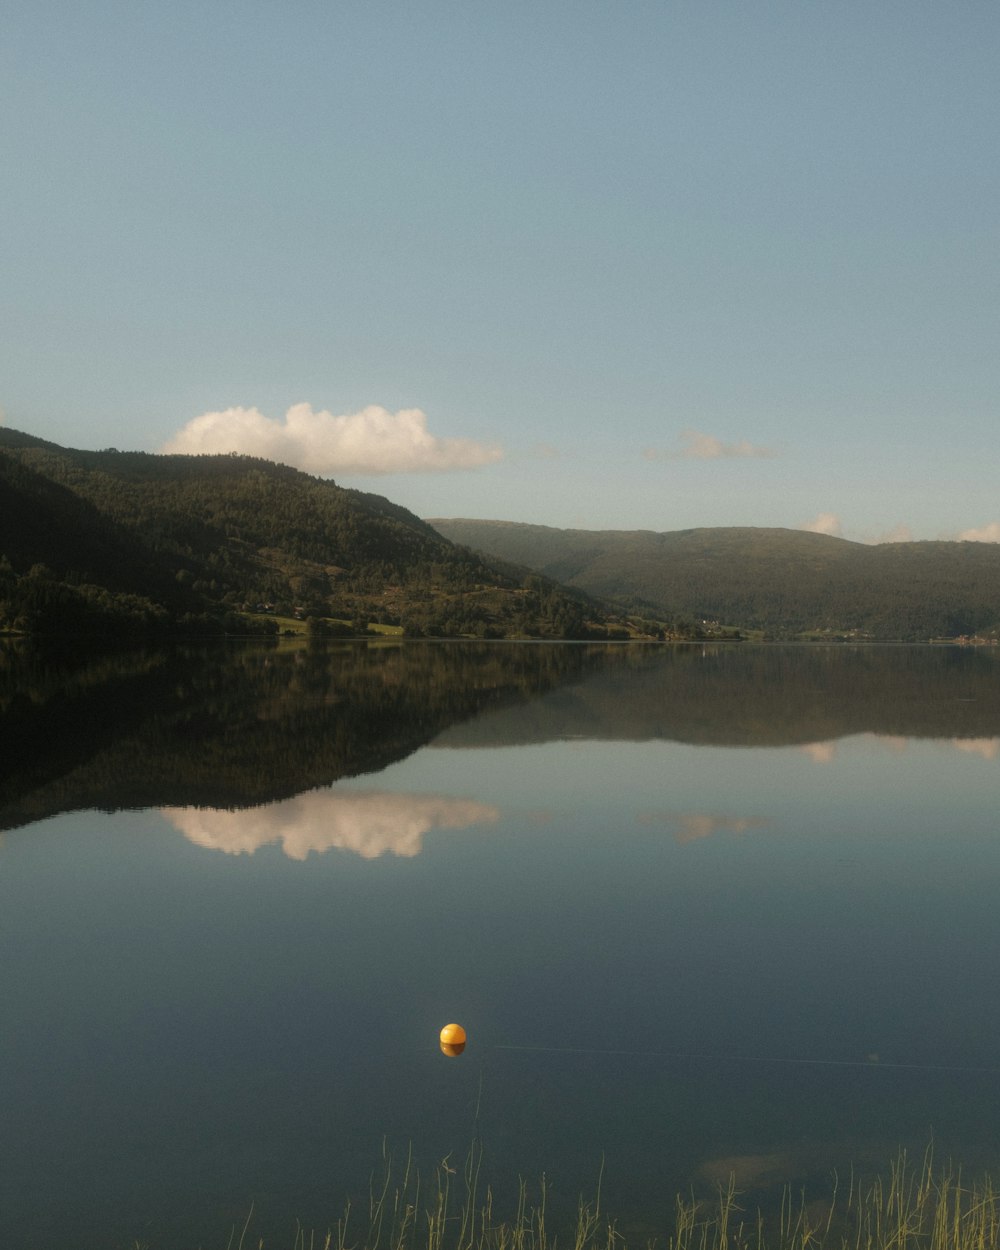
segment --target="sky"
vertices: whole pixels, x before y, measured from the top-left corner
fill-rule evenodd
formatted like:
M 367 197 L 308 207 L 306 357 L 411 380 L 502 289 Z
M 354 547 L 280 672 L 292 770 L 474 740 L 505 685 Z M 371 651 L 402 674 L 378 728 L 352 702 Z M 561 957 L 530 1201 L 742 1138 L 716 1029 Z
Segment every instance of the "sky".
M 665 530 L 728 525 L 807 527 L 862 542 L 966 537 L 1000 542 L 1000 6 L 986 0 L 773 0 L 504 0 L 504 4 L 403 0 L 198 0 L 10 0 L 0 19 L 0 421 L 68 447 L 259 454 L 394 500 L 422 516 L 493 518 L 572 528 Z

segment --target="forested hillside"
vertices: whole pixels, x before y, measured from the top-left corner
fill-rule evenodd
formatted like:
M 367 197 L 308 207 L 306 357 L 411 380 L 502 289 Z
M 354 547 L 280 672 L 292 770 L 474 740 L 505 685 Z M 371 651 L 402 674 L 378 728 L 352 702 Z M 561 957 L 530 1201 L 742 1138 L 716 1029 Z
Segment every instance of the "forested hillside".
M 0 429 L 0 627 L 37 633 L 144 634 L 151 632 L 211 633 L 274 629 L 275 614 L 311 619 L 318 633 L 334 618 L 356 633 L 372 622 L 402 626 L 410 635 L 580 637 L 607 634 L 606 614 L 582 592 L 565 591 L 537 574 L 455 546 L 419 518 L 382 497 L 344 488 L 285 466 L 245 456 L 168 456 L 131 452 L 70 450 L 9 429 Z
M 996 636 L 1000 627 L 1000 545 L 968 542 L 911 542 L 871 546 L 797 530 L 758 528 L 703 528 L 671 532 L 566 530 L 508 522 L 436 518 L 431 524 L 443 535 L 495 557 L 518 561 L 566 584 L 652 614 L 666 610 L 700 621 L 709 619 L 783 638 L 808 634 L 911 640 L 979 634 Z

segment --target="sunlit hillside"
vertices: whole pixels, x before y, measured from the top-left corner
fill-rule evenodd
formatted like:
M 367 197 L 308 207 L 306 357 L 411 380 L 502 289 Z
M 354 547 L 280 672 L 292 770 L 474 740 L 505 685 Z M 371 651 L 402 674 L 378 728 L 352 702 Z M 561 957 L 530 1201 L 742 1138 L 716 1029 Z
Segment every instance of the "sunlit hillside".
M 799 530 L 771 528 L 701 528 L 669 532 L 567 530 L 502 521 L 435 519 L 431 523 L 444 536 L 494 557 L 520 562 L 564 583 L 624 604 L 660 611 L 669 603 L 671 611 L 696 620 L 717 620 L 783 638 L 802 634 L 912 640 L 980 634 L 995 637 L 1000 629 L 1000 544 L 965 542 L 915 542 L 868 545 Z

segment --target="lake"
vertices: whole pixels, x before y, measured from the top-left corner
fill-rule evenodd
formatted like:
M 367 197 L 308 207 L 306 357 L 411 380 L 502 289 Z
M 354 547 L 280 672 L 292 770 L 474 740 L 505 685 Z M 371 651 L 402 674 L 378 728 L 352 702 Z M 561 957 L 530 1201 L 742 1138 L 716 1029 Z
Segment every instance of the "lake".
M 248 1244 L 293 1245 L 296 1223 L 325 1232 L 380 1171 L 385 1150 L 400 1169 L 409 1149 L 427 1184 L 438 1162 L 458 1169 L 476 1141 L 501 1214 L 513 1207 L 519 1178 L 545 1179 L 555 1218 L 597 1187 L 625 1229 L 670 1231 L 675 1192 L 709 1187 L 732 1172 L 749 1197 L 767 1202 L 786 1183 L 826 1189 L 833 1169 L 882 1167 L 902 1148 L 956 1158 L 971 1170 L 1000 1165 L 1000 1013 L 995 986 L 1000 934 L 1000 654 L 985 648 L 356 643 L 318 648 L 264 645 L 66 657 L 10 647 L 0 651 L 0 1245 L 13 1247 L 224 1246 L 252 1210 Z M 464 1055 L 442 1056 L 437 1033 L 452 1020 L 469 1031 Z

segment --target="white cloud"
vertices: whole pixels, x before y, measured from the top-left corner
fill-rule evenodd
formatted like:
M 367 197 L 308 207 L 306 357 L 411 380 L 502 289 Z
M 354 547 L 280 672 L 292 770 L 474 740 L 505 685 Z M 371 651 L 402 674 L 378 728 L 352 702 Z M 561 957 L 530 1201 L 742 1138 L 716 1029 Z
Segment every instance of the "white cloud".
M 963 531 L 958 536 L 958 541 L 984 542 L 991 543 L 1000 542 L 1000 522 L 993 522 L 978 528 L 974 528 Z
M 753 444 L 746 439 L 735 443 L 725 443 L 716 436 L 689 429 L 681 432 L 679 439 L 680 447 L 672 450 L 663 450 L 651 447 L 643 449 L 643 457 L 648 460 L 677 459 L 703 459 L 710 460 L 730 458 L 772 458 L 777 454 L 773 449 Z
M 373 404 L 356 413 L 337 415 L 300 403 L 289 408 L 283 419 L 269 418 L 255 408 L 235 407 L 194 417 L 160 449 L 167 454 L 224 454 L 234 451 L 291 465 L 313 474 L 377 474 L 446 471 L 475 468 L 504 458 L 500 447 L 463 439 L 435 437 L 427 430 L 427 417 L 420 409 L 404 409 L 394 413 Z
M 311 852 L 321 853 L 334 848 L 351 851 L 369 860 L 388 853 L 402 857 L 413 857 L 421 852 L 423 835 L 435 828 L 457 829 L 499 820 L 499 809 L 471 800 L 437 796 L 358 791 L 334 793 L 326 789 L 309 792 L 284 801 L 255 808 L 235 811 L 189 807 L 160 809 L 162 814 L 193 844 L 230 854 L 252 854 L 262 846 L 278 842 L 289 859 L 305 860 Z
M 839 516 L 831 512 L 824 512 L 819 514 L 812 521 L 802 524 L 799 528 L 805 531 L 839 537 L 842 531 L 841 522 Z

